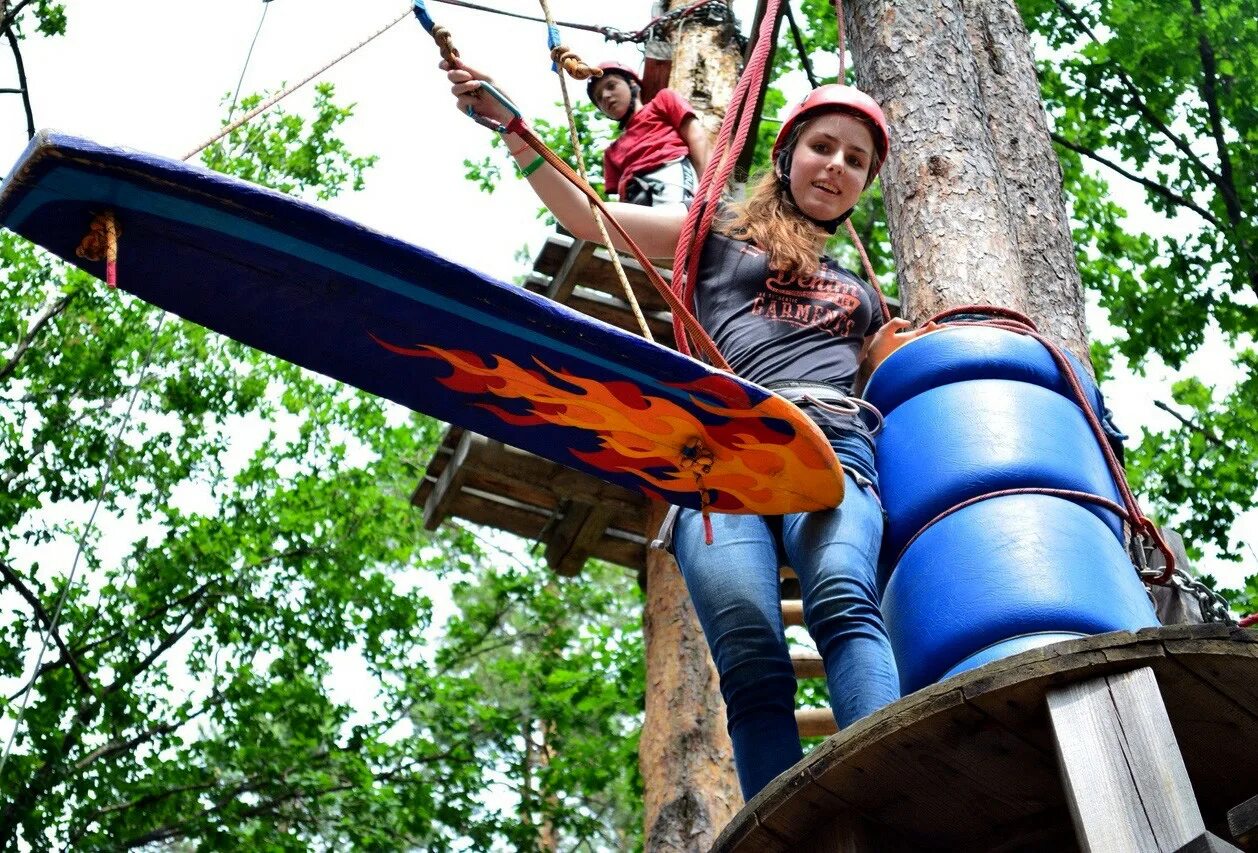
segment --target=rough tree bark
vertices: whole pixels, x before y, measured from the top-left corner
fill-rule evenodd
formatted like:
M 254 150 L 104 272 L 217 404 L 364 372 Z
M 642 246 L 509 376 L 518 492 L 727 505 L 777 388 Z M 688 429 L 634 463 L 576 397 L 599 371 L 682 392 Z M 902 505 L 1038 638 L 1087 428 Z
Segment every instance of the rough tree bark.
M 1051 147 L 1028 37 L 1012 0 L 857 0 L 846 4 L 854 63 L 859 83 L 885 107 L 894 144 L 883 174 L 883 191 L 906 315 L 917 320 L 951 306 L 980 303 L 1001 305 L 1028 314 L 1042 329 L 1087 360 L 1082 295 L 1062 192 L 1060 168 Z
M 640 766 L 644 784 L 645 852 L 650 853 L 706 852 L 743 803 L 733 770 L 732 747 L 726 731 L 726 715 L 715 668 L 676 563 L 665 552 L 649 551 L 647 561 L 644 630 L 646 638 L 646 715 L 640 743 Z M 658 504 L 647 527 L 651 533 L 658 529 L 665 508 Z
M 645 850 L 649 853 L 706 851 L 742 804 L 717 676 L 704 638 L 676 563 L 663 552 L 650 551 L 647 558 L 644 627 L 646 642 L 646 716 L 640 744 L 640 766 L 644 783 Z M 731 97 L 741 63 L 732 28 L 688 22 L 670 32 L 672 68 L 668 85 L 692 103 L 710 134 L 716 132 Z M 661 0 L 652 11 L 653 16 L 689 4 L 693 0 Z M 664 513 L 660 504 L 647 524 L 648 539 L 653 538 Z

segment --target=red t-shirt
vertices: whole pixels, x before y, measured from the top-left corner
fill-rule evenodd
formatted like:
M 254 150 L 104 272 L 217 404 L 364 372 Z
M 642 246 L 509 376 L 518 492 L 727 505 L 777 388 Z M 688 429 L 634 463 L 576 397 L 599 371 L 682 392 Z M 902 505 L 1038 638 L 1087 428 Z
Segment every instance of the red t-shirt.
M 621 134 L 604 152 L 604 189 L 623 197 L 629 181 L 632 175 L 646 173 L 689 154 L 688 146 L 680 135 L 680 128 L 686 117 L 696 115 L 688 102 L 674 91 L 666 88 L 661 90 L 635 113 Z

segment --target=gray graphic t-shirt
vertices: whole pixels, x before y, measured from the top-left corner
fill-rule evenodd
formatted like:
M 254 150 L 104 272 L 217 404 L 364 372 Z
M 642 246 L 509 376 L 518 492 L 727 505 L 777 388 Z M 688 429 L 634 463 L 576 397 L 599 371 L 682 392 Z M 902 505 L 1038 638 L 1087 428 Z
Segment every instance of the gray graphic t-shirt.
M 856 376 L 863 338 L 875 332 L 883 323 L 878 299 L 869 284 L 826 257 L 821 268 L 810 277 L 785 276 L 769 268 L 767 253 L 750 243 L 713 232 L 705 241 L 696 284 L 697 316 L 737 375 L 761 385 L 784 380 L 823 382 L 850 394 Z M 866 436 L 853 436 L 853 420 L 805 404 L 802 408 L 827 433 L 844 463 L 853 464 L 872 480 L 872 445 Z M 869 447 L 846 448 L 853 439 Z

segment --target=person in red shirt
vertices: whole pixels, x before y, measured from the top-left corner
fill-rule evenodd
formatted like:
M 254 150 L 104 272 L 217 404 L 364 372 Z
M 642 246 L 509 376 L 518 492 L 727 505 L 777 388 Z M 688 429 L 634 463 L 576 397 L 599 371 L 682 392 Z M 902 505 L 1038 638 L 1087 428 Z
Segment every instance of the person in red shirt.
M 710 151 L 709 139 L 690 104 L 672 89 L 661 89 L 646 105 L 641 102 L 641 79 L 634 71 L 618 63 L 606 62 L 599 65 L 603 76 L 591 79 L 586 92 L 603 114 L 619 123 L 622 132 L 604 153 L 604 184 L 606 193 L 617 195 L 621 201 L 648 206 L 680 203 L 688 206 L 693 199 L 697 181 L 707 164 Z

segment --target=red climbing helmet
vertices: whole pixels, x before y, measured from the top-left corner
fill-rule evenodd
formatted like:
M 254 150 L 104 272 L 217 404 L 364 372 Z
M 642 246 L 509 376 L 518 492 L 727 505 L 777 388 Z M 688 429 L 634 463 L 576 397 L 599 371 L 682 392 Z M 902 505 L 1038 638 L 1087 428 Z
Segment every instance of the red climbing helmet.
M 811 92 L 789 112 L 782 124 L 772 150 L 772 159 L 776 161 L 778 154 L 788 143 L 797 124 L 809 115 L 832 109 L 839 109 L 851 112 L 868 119 L 876 130 L 873 141 L 878 155 L 876 166 L 880 168 L 886 158 L 889 147 L 889 134 L 886 120 L 882 109 L 870 96 L 856 88 L 841 84 L 829 84 L 818 87 Z
M 629 81 L 641 88 L 642 81 L 638 73 L 627 66 L 617 62 L 610 61 L 601 63 L 597 66 L 605 75 L 610 73 L 625 77 Z M 594 90 L 596 85 L 603 77 L 591 77 L 587 84 L 587 94 L 590 100 L 594 102 Z

